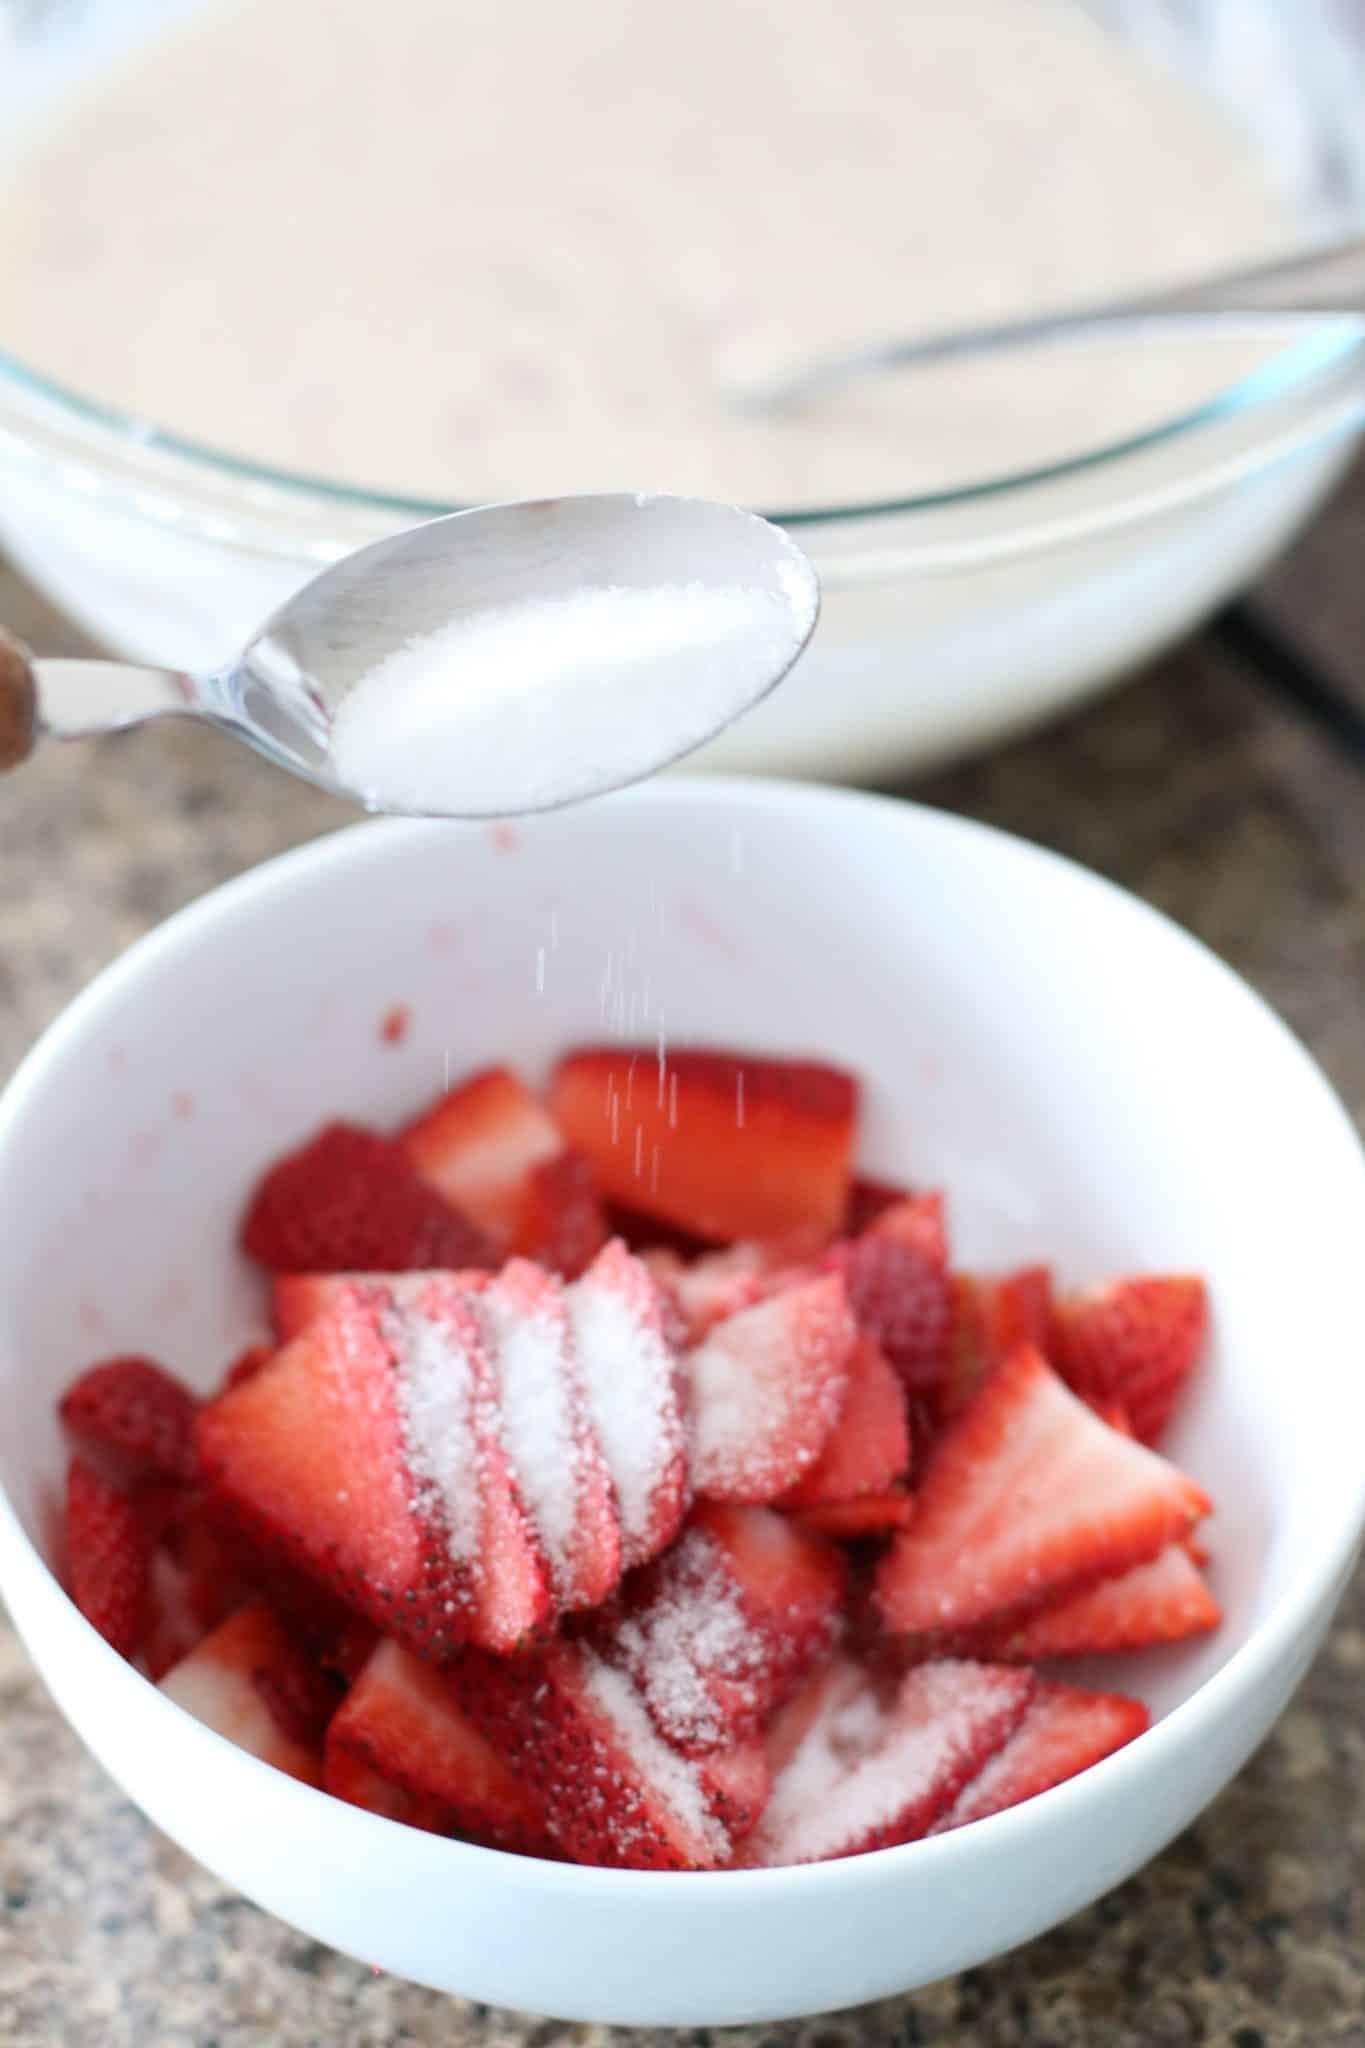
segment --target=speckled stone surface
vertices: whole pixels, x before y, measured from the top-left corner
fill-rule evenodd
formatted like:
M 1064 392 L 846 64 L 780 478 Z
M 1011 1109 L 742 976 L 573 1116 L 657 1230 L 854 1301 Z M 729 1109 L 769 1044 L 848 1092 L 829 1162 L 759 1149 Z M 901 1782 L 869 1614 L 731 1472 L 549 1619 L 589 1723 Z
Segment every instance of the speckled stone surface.
M 726 2036 L 746 2048 L 858 2048 L 888 2041 L 984 2048 L 1365 2048 L 1365 1589 L 1358 1583 L 1298 1700 L 1253 1764 L 1192 1830 L 1140 1877 L 1064 1927 L 1003 1961 L 914 1995 L 851 2013 Z M 1356 1114 L 1365 1118 L 1365 777 L 1204 640 L 1123 693 L 982 764 L 938 778 L 914 793 L 1049 843 L 1109 873 L 1190 925 L 1259 986 L 1316 1050 Z M 328 1953 L 228 1893 L 150 1829 L 68 1734 L 15 1641 L 0 1622 L 0 2042 L 11 2048 L 493 2048 L 607 2040 L 608 2030 L 534 2021 L 426 1993 Z M 50 751 L 0 789 L 0 1074 L 82 982 L 144 929 L 226 875 L 343 820 L 342 811 L 210 736 L 168 728 L 89 748 Z M 0 616 L 53 652 L 61 629 L 0 577 Z

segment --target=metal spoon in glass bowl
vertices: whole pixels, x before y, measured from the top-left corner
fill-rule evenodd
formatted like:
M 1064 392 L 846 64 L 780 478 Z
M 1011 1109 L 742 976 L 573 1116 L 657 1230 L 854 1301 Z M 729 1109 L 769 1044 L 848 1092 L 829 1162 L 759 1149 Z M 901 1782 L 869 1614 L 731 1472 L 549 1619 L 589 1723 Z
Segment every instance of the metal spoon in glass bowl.
M 413 815 L 485 817 L 556 807 L 642 778 L 690 753 L 771 692 L 804 649 L 818 618 L 819 585 L 808 559 L 776 526 L 733 506 L 664 495 L 617 493 L 499 504 L 438 519 L 369 545 L 328 568 L 276 611 L 232 664 L 201 676 L 103 661 L 37 659 L 0 632 L 0 771 L 20 764 L 42 737 L 69 739 L 110 733 L 169 715 L 191 716 L 219 728 L 314 784 L 374 809 Z

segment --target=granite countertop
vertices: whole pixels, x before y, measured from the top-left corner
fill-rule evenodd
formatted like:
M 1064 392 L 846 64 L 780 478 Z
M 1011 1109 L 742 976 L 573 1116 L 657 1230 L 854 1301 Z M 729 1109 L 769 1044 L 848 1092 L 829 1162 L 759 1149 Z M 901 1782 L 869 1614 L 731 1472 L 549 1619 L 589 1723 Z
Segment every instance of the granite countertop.
M 1354 597 L 1365 482 L 1360 480 L 1236 626 L 1207 634 L 1125 690 L 990 759 L 919 784 L 913 794 L 1057 846 L 1136 890 L 1199 933 L 1258 986 L 1311 1045 L 1358 1117 L 1365 1117 L 1365 733 L 1352 692 L 1365 701 L 1365 664 L 1353 663 L 1359 625 L 1324 593 Z M 1067 1925 L 1002 1961 L 906 1998 L 811 2022 L 737 2031 L 738 2048 L 852 2048 L 889 2040 L 980 2048 L 1339 2048 L 1365 2038 L 1365 1589 L 1358 1581 L 1323 1653 L 1278 1732 L 1206 1816 L 1143 1874 Z M 190 1864 L 127 1804 L 67 1730 L 2 1620 L 0 1627 L 0 2042 L 23 2048 L 381 2048 L 391 2044 L 533 2048 L 609 2036 L 609 2030 L 527 2020 L 380 1978 L 272 1921 Z M 0 791 L 0 1077 L 72 992 L 148 925 L 240 868 L 344 820 L 343 810 L 209 734 L 166 728 L 89 747 L 48 750 Z M 71 633 L 0 571 L 0 616 L 48 652 L 76 645 Z

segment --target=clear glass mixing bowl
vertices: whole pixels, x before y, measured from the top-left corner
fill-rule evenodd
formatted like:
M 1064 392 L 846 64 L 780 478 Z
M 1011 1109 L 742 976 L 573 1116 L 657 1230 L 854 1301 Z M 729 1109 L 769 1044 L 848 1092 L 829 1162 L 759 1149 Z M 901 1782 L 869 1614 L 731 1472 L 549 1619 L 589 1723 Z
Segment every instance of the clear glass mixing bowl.
M 1365 341 L 1351 324 L 1302 325 L 1263 318 L 1255 336 L 1266 345 L 1260 366 L 1182 417 L 1028 473 L 994 476 L 946 493 L 792 513 L 765 508 L 794 531 L 819 568 L 826 599 L 817 643 L 782 690 L 702 756 L 705 765 L 841 778 L 885 778 L 985 744 L 1115 679 L 1184 634 L 1253 578 L 1316 509 L 1344 465 L 1365 418 Z M 228 658 L 269 611 L 322 564 L 401 525 L 454 507 L 358 490 L 235 460 L 89 402 L 0 352 L 0 546 L 98 640 L 134 659 L 199 668 Z M 1253 138 L 1302 227 L 1305 250 L 1365 225 L 1365 17 L 1355 0 L 1087 0 L 1109 28 L 1173 67 Z M 0 134 L 187 0 L 0 0 Z

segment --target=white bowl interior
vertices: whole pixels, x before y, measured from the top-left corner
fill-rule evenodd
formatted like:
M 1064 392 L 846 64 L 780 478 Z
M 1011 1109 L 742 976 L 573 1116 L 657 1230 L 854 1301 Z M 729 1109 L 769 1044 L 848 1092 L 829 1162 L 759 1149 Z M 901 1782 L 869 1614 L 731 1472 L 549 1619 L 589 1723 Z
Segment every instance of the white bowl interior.
M 232 1241 L 244 1194 L 264 1163 L 330 1116 L 394 1125 L 466 1068 L 505 1058 L 538 1075 L 569 1040 L 607 1036 L 707 1040 L 825 1055 L 867 1078 L 865 1167 L 947 1189 L 958 1259 L 991 1264 L 1050 1256 L 1069 1284 L 1132 1268 L 1198 1268 L 1210 1278 L 1218 1331 L 1212 1357 L 1170 1446 L 1219 1503 L 1209 1536 L 1226 1624 L 1209 1643 L 1104 1667 L 1168 1716 L 1288 1601 L 1320 1595 L 1347 1555 L 1362 1514 L 1360 1435 L 1365 1399 L 1352 1275 L 1365 1222 L 1365 1174 L 1355 1133 L 1310 1060 L 1239 981 L 1162 919 L 1066 863 L 986 830 L 905 806 L 822 791 L 702 782 L 656 785 L 515 830 L 367 825 L 244 879 L 166 926 L 86 993 L 33 1055 L 0 1111 L 0 1476 L 26 1532 L 48 1554 L 63 1457 L 52 1401 L 79 1366 L 119 1348 L 148 1349 L 204 1387 L 264 1324 L 264 1290 Z M 380 1022 L 399 1003 L 411 1013 L 406 1037 L 387 1043 Z

